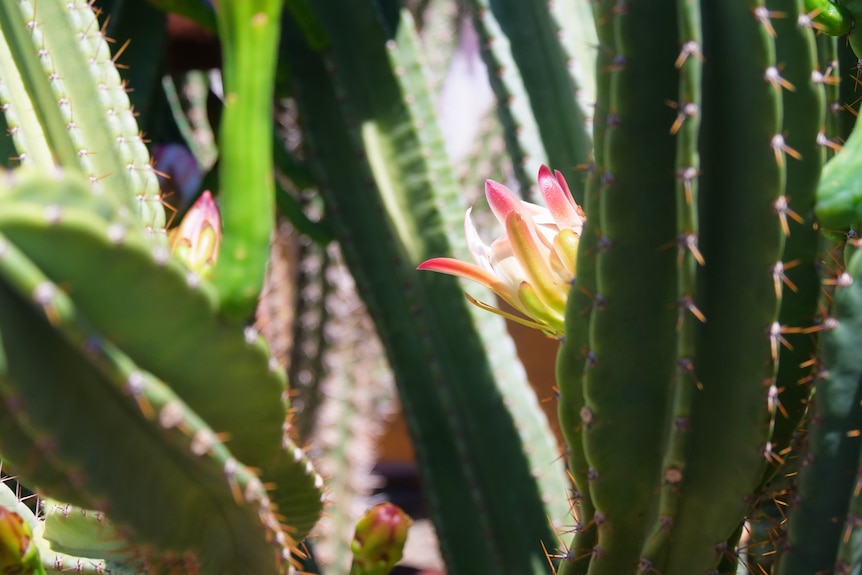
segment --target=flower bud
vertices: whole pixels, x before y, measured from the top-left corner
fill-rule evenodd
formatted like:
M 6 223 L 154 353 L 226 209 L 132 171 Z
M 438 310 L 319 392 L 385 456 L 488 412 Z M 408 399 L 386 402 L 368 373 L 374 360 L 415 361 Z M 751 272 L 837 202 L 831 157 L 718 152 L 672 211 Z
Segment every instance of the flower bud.
M 354 538 L 351 546 L 354 556 L 350 575 L 387 575 L 396 564 L 401 559 L 409 528 L 412 524 L 412 519 L 398 507 L 391 503 L 383 503 L 372 508 L 357 522 Z
M 35 565 L 39 563 L 38 553 L 32 542 L 32 532 L 30 527 L 20 515 L 0 506 L 0 574 L 15 573 L 29 574 L 35 570 Z
M 169 234 L 170 242 L 174 254 L 184 261 L 191 270 L 202 277 L 206 277 L 215 264 L 217 260 L 222 235 L 220 215 L 218 209 L 210 191 L 205 191 L 188 211 L 179 226 L 173 229 Z

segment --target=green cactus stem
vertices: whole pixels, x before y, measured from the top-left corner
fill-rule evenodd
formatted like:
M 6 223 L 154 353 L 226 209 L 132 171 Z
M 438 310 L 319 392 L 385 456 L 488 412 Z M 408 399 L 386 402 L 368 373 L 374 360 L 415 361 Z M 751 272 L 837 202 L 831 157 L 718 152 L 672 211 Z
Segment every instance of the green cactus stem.
M 518 147 L 533 155 L 527 158 L 526 180 L 521 195 L 526 198 L 531 197 L 529 190 L 534 187 L 533 177 L 540 163 L 548 163 L 560 170 L 571 187 L 575 201 L 582 202 L 585 176 L 579 168 L 587 163 L 590 146 L 590 136 L 585 115 L 575 96 L 580 89 L 575 75 L 571 73 L 566 51 L 560 39 L 558 26 L 546 0 L 472 0 L 470 4 L 483 44 L 483 55 L 489 68 L 500 75 L 491 81 L 497 93 L 501 117 L 508 127 L 507 115 L 517 122 L 515 132 L 507 135 L 511 147 L 517 141 Z M 572 13 L 575 17 L 588 15 L 580 11 Z M 579 23 L 589 27 L 589 17 Z M 590 38 L 581 38 L 582 42 L 587 43 Z
M 705 263 L 698 247 L 699 222 L 698 218 L 700 161 L 698 141 L 703 103 L 701 88 L 703 57 L 701 53 L 703 42 L 699 4 L 682 0 L 676 3 L 680 51 L 674 64 L 679 71 L 679 95 L 674 104 L 676 118 L 668 131 L 676 137 L 675 189 L 677 281 L 677 339 L 676 346 L 677 364 L 672 393 L 673 397 L 670 417 L 666 424 L 666 444 L 662 466 L 663 477 L 657 518 L 642 551 L 640 560 L 643 565 L 662 565 L 666 560 L 667 547 L 672 539 L 681 496 L 680 482 L 684 478 L 687 464 L 687 442 L 689 434 L 685 422 L 689 421 L 695 396 L 698 392 L 700 383 L 696 367 L 696 344 L 699 327 L 707 319 L 697 307 L 697 284 L 698 268 Z
M 806 410 L 815 370 L 816 336 L 810 332 L 817 319 L 820 284 L 817 267 L 819 237 L 814 224 L 814 202 L 818 183 L 828 147 L 824 141 L 826 128 L 825 75 L 818 63 L 814 30 L 805 24 L 798 0 L 767 1 L 767 7 L 773 12 L 785 14 L 783 18 L 775 18 L 772 23 L 775 30 L 776 60 L 782 64 L 782 75 L 795 89 L 782 91 L 783 123 L 786 145 L 795 152 L 795 157 L 788 157 L 785 196 L 788 200 L 788 210 L 781 221 L 786 233 L 783 262 L 776 270 L 776 280 L 783 284 L 779 324 L 795 329 L 784 334 L 785 343 L 780 351 L 780 361 L 776 379 L 770 390 L 772 418 L 771 447 L 774 458 L 764 480 L 770 478 L 776 469 L 781 467 L 787 450 Z
M 820 340 L 820 363 L 815 384 L 815 393 L 808 426 L 808 450 L 801 461 L 797 495 L 789 518 L 787 539 L 776 573 L 780 575 L 807 574 L 821 572 L 847 573 L 851 564 L 840 565 L 840 561 L 851 559 L 844 538 L 854 534 L 856 517 L 850 506 L 858 492 L 858 472 L 861 440 L 857 431 L 862 420 L 862 362 L 858 353 L 862 335 L 862 252 L 853 247 L 846 270 L 838 272 L 830 316 L 825 322 L 826 331 L 822 332 Z M 853 536 L 853 547 L 858 536 Z
M 283 0 L 222 0 L 217 6 L 219 34 L 222 45 L 225 106 L 220 125 L 219 148 L 220 197 L 224 234 L 220 257 L 213 274 L 213 282 L 218 292 L 223 312 L 229 319 L 239 322 L 252 315 L 263 283 L 274 221 L 275 192 L 271 149 L 273 125 L 271 112 L 280 21 Z
M 782 90 L 791 88 L 777 68 L 770 15 L 762 2 L 702 4 L 704 33 L 704 76 L 700 194 L 700 249 L 705 262 L 698 279 L 698 304 L 707 321 L 699 326 L 697 354 L 694 367 L 703 388 L 696 393 L 689 424 L 688 457 L 673 542 L 666 573 L 696 573 L 709 571 L 727 553 L 733 553 L 727 541 L 757 497 L 755 491 L 771 455 L 769 438 L 771 416 L 767 391 L 774 381 L 784 328 L 777 321 L 783 283 L 776 280 L 776 263 L 781 261 L 785 233 L 782 227 L 788 199 L 784 196 L 785 168 L 793 155 L 782 138 Z
M 612 9 L 612 2 L 604 1 L 592 5 L 600 45 L 597 54 L 596 68 L 597 72 L 596 84 L 597 98 L 593 122 L 593 140 L 594 146 L 583 205 L 587 218 L 582 231 L 578 252 L 576 281 L 570 292 L 566 308 L 566 335 L 558 352 L 556 370 L 559 392 L 558 417 L 568 450 L 568 467 L 574 482 L 573 505 L 577 514 L 576 532 L 565 558 L 560 564 L 559 571 L 560 575 L 581 575 L 586 573 L 592 556 L 601 552 L 596 550 L 597 540 L 597 527 L 589 484 L 590 466 L 586 458 L 582 436 L 586 427 L 581 418 L 585 408 L 583 387 L 586 372 L 592 359 L 589 342 L 591 317 L 595 309 L 602 306 L 603 296 L 597 291 L 596 276 L 596 265 L 601 234 L 601 205 L 599 199 L 606 183 L 605 141 L 610 111 L 608 101 L 611 82 L 611 64 L 613 60 L 614 27 L 612 18 L 608 17 Z
M 230 451 L 262 472 L 262 480 L 251 474 L 244 480 L 273 482 L 280 487 L 271 496 L 295 537 L 302 538 L 316 521 L 320 506 L 319 496 L 320 478 L 311 470 L 303 453 L 285 438 L 284 381 L 254 333 L 218 324 L 215 293 L 198 278 L 169 257 L 167 252 L 134 229 L 99 218 L 97 209 L 81 209 L 85 197 L 98 206 L 84 183 L 56 178 L 36 178 L 21 187 L 31 192 L 22 196 L 15 187 L 0 193 L 3 203 L 1 229 L 10 238 L 4 263 L 9 282 L 26 267 L 24 258 L 9 264 L 14 245 L 21 248 L 51 275 L 50 285 L 58 284 L 74 293 L 74 305 L 58 291 L 50 295 L 75 306 L 86 318 L 86 323 L 111 337 L 85 337 L 78 322 L 72 332 L 64 332 L 86 357 L 86 349 L 103 351 L 86 361 L 100 360 L 109 382 L 126 381 L 139 365 L 169 382 L 196 414 L 186 418 L 188 428 L 212 429 L 195 417 L 200 416 L 218 432 L 230 435 Z M 20 465 L 33 462 L 32 454 L 40 452 L 31 424 L 17 413 L 14 402 L 4 406 L 17 425 L 4 439 L 3 452 Z M 58 463 L 52 472 L 41 474 L 43 465 L 27 470 L 64 500 L 82 502 L 80 493 L 68 479 L 78 461 L 73 465 Z M 189 335 L 187 348 L 179 337 L 171 340 L 143 335 L 148 324 L 159 334 L 174 320 L 174 333 Z M 175 393 L 153 383 L 156 395 L 137 407 L 162 401 Z M 44 282 L 35 280 L 32 272 L 17 284 L 25 295 Z M 68 249 L 63 258 L 53 257 L 58 242 Z M 32 370 L 22 358 L 8 369 Z M 80 367 L 82 359 L 64 351 L 67 360 Z M 147 518 L 145 509 L 143 519 L 134 513 L 128 521 L 136 525 Z M 15 438 L 23 435 L 32 439 L 17 445 Z M 174 310 L 164 307 L 169 301 L 179 304 Z M 253 382 L 253 386 L 236 386 L 237 381 Z M 222 454 L 224 466 L 234 456 Z M 52 202 L 62 197 L 69 205 Z M 18 389 L 13 378 L 9 390 Z M 199 368 L 190 368 L 195 361 L 200 361 Z M 163 288 L 174 293 L 159 295 Z M 211 449 L 223 449 L 218 441 Z M 204 434 L 216 438 L 215 430 Z M 123 301 L 138 301 L 131 307 Z M 151 380 L 141 377 L 141 385 Z M 7 363 L 14 356 L 7 352 Z M 155 307 L 146 310 L 149 301 Z
M 0 12 L 4 43 L 0 51 L 0 90 L 8 99 L 7 121 L 19 129 L 13 132 L 22 163 L 50 171 L 57 162 L 67 170 L 79 170 L 88 178 L 94 194 L 109 197 L 118 207 L 135 215 L 155 238 L 160 238 L 165 225 L 156 176 L 150 164 L 150 157 L 139 131 L 123 84 L 90 2 L 83 0 L 72 1 L 46 0 L 36 4 L 29 1 L 3 3 Z

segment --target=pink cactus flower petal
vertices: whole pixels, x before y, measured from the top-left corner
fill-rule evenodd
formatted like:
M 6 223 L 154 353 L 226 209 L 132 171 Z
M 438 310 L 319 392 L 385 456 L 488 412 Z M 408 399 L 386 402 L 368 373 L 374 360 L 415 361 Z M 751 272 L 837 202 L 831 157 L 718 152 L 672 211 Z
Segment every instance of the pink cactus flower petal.
M 497 293 L 506 291 L 506 285 L 502 282 L 494 275 L 485 271 L 476 265 L 451 258 L 446 258 L 442 257 L 429 259 L 418 266 L 417 270 L 427 270 L 465 278 L 485 286 Z
M 576 210 L 575 205 L 568 190 L 568 186 L 564 189 L 557 177 L 551 173 L 547 166 L 542 166 L 538 173 L 539 188 L 545 202 L 556 224 L 561 228 L 578 229 L 582 228 L 583 222 Z
M 502 184 L 491 180 L 487 180 L 485 185 L 486 193 L 486 198 L 492 211 L 500 223 L 504 225 L 506 218 L 511 211 L 521 211 L 523 202 L 510 190 Z

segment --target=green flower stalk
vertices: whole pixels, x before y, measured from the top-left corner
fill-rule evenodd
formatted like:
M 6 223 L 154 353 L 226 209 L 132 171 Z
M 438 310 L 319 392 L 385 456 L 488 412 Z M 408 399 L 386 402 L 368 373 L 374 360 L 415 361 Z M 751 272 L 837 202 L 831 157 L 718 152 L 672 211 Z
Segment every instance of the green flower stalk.
M 450 258 L 432 258 L 419 265 L 417 269 L 435 271 L 470 279 L 487 287 L 526 317 L 514 316 L 466 295 L 472 303 L 523 324 L 541 330 L 551 337 L 560 338 L 564 333 L 564 315 L 567 296 L 576 275 L 575 263 L 579 241 L 585 218 L 583 210 L 574 200 L 565 180 L 560 172 L 553 174 L 545 165 L 538 172 L 539 188 L 547 207 L 520 200 L 514 193 L 500 183 L 490 180 L 486 182 L 486 198 L 496 218 L 504 227 L 505 233 L 488 245 L 480 238 L 467 209 L 465 217 L 465 233 L 474 264 Z

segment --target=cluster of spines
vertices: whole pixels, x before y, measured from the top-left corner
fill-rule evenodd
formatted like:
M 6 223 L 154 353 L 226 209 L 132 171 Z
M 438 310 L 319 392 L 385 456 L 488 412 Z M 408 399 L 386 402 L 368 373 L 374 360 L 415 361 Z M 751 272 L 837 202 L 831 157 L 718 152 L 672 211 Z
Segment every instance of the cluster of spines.
M 814 226 L 814 203 L 817 184 L 830 141 L 824 139 L 826 114 L 825 89 L 831 81 L 830 69 L 822 70 L 817 59 L 816 43 L 811 18 L 795 0 L 767 3 L 775 16 L 770 19 L 774 32 L 777 59 L 782 69 L 781 74 L 790 87 L 782 90 L 783 124 L 782 135 L 787 159 L 784 192 L 776 204 L 784 236 L 784 247 L 781 261 L 777 262 L 773 270 L 776 293 L 781 293 L 781 309 L 777 320 L 781 333 L 780 360 L 775 379 L 768 391 L 768 408 L 770 412 L 770 442 L 765 453 L 771 464 L 764 475 L 761 486 L 765 485 L 777 468 L 781 469 L 807 405 L 816 352 L 814 330 L 820 286 L 816 265 L 819 236 Z
M 118 71 L 115 62 L 122 52 L 112 56 L 107 41 L 102 32 L 91 2 L 87 0 L 76 0 L 66 4 L 69 17 L 78 33 L 84 54 L 88 61 L 92 80 L 97 83 L 100 101 L 111 133 L 114 137 L 120 158 L 129 178 L 139 206 L 138 217 L 148 229 L 154 232 L 162 232 L 165 226 L 164 213 L 161 203 L 158 183 L 144 139 L 141 134 L 127 95 L 127 88 Z

